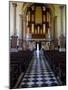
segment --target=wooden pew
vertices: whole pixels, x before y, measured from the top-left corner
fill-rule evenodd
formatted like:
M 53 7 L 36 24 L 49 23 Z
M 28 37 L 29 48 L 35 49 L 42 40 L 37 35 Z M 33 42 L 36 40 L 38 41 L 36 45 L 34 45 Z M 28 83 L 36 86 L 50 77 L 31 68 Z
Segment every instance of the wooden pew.
M 66 52 L 61 52 L 53 50 L 49 50 L 51 51 L 44 51 L 44 54 L 46 58 L 47 59 L 49 64 L 50 64 L 51 69 L 52 69 L 56 76 L 59 76 L 63 84 L 66 84 L 65 80 L 66 82 Z
M 10 53 L 10 88 L 13 88 L 15 85 L 19 77 L 22 72 L 25 73 L 32 58 L 33 52 L 29 50 L 25 51 L 18 52 Z

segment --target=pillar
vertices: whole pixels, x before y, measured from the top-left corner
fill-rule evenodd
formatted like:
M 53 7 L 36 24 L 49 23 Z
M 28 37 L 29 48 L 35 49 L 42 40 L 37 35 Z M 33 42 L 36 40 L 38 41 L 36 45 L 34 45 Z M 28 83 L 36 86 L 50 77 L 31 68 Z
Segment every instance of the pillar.
M 65 48 L 65 42 L 66 44 L 65 39 L 64 33 L 65 35 L 64 31 L 65 33 L 65 8 L 64 10 L 65 6 L 64 5 L 62 6 L 60 6 L 61 14 L 61 31 L 59 39 L 60 41 L 60 47 L 61 49 Z
M 18 38 L 16 34 L 16 8 L 17 4 L 16 3 L 12 3 L 13 7 L 13 35 L 11 37 L 11 48 L 17 48 L 17 38 Z
M 19 29 L 20 27 L 20 31 L 19 34 L 20 32 L 19 37 L 19 50 L 22 50 L 23 38 L 23 17 L 20 13 L 19 17 L 20 15 L 20 25 Z
M 61 34 L 63 34 L 63 6 L 60 6 L 61 12 Z
M 26 40 L 26 33 L 27 29 L 26 31 L 27 27 L 26 24 L 27 26 L 26 22 L 27 24 L 26 19 L 26 15 L 24 10 L 23 13 L 23 39 Z

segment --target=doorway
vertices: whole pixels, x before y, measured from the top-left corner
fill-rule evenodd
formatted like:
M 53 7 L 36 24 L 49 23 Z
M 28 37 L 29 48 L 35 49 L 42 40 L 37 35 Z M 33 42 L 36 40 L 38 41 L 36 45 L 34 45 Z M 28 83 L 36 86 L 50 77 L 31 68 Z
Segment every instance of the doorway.
M 41 42 L 36 42 L 36 50 L 39 49 L 40 51 L 41 47 Z

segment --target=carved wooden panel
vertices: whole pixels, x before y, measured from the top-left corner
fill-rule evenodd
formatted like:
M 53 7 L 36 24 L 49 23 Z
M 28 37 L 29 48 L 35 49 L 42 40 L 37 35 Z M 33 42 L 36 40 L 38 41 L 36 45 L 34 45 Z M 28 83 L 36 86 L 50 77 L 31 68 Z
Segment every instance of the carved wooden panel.
M 32 38 L 45 38 L 47 33 L 48 33 L 48 29 L 50 28 L 50 17 L 49 8 L 48 8 L 42 4 L 34 4 L 30 6 L 27 11 L 27 17 L 28 15 L 27 19 L 28 25 L 27 24 L 28 28 L 27 26 L 27 32 L 32 34 Z

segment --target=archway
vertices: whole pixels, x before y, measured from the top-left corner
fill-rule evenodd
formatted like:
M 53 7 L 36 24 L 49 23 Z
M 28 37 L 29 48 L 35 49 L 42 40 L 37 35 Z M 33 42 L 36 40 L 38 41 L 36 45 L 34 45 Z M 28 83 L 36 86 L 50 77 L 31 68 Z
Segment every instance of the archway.
M 29 37 L 28 40 L 29 41 L 35 39 L 38 39 L 40 43 L 40 38 L 41 40 L 42 38 L 41 43 L 43 39 L 45 39 L 47 42 L 48 44 L 49 41 L 54 39 L 54 11 L 53 13 L 54 9 L 53 5 L 49 4 L 43 4 L 37 3 L 39 4 L 35 3 L 28 3 L 28 6 L 26 3 L 25 7 L 27 8 L 24 9 L 25 15 L 25 23 L 26 21 L 25 30 L 26 33 L 25 34 L 25 37 L 26 35 L 25 40 L 27 40 L 27 35 Z M 40 11 L 40 16 L 38 13 L 37 15 L 37 11 L 39 13 Z M 39 44 L 41 48 L 43 46 L 40 44 Z M 37 40 L 34 41 L 36 42 Z M 45 43 L 46 45 L 46 42 Z
M 53 14 L 54 9 L 53 6 L 45 4 L 29 4 L 26 8 L 26 23 L 27 21 L 26 28 L 26 33 L 33 35 L 32 36 L 32 38 L 38 39 L 42 39 L 40 38 L 45 39 L 53 38 L 54 34 L 54 12 Z

